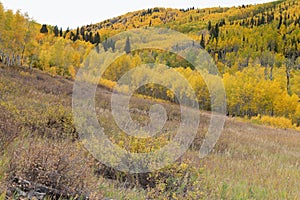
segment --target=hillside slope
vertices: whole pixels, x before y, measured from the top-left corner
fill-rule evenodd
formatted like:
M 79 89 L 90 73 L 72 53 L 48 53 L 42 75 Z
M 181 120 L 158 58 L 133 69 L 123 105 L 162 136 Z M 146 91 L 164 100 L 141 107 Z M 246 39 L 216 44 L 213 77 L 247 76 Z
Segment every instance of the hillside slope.
M 202 109 L 210 110 L 210 96 L 207 91 L 207 86 L 194 70 L 195 66 L 191 66 L 186 60 L 169 52 L 150 49 L 132 52 L 134 42 L 141 41 L 141 37 L 128 37 L 127 48 L 125 49 L 125 41 L 110 38 L 118 33 L 134 29 L 147 30 L 148 27 L 166 28 L 181 32 L 193 39 L 208 52 L 219 71 L 223 79 L 227 95 L 227 110 L 229 115 L 252 118 L 266 118 L 270 125 L 275 121 L 282 120 L 283 127 L 291 127 L 300 126 L 300 57 L 300 41 L 299 28 L 300 24 L 299 1 L 291 0 L 255 5 L 247 5 L 229 8 L 185 9 L 154 8 L 133 12 L 96 24 L 81 27 L 76 30 L 68 30 L 64 31 L 55 26 L 37 24 L 19 12 L 15 13 L 0 6 L 0 30 L 2 34 L 0 46 L 0 62 L 8 66 L 18 65 L 27 66 L 40 69 L 54 75 L 59 75 L 70 78 L 74 78 L 78 70 L 85 65 L 86 60 L 94 50 L 104 55 L 110 52 L 115 53 L 122 53 L 126 50 L 127 54 L 114 62 L 110 69 L 106 71 L 104 79 L 100 83 L 108 87 L 114 84 L 124 74 L 138 65 L 147 63 L 164 64 L 177 70 L 189 80 L 195 91 Z M 168 90 L 153 86 L 148 92 L 143 92 L 144 95 L 154 96 L 161 99 L 176 101 Z M 176 48 L 175 39 L 171 38 L 165 41 L 156 40 L 162 45 Z M 191 55 L 194 59 L 198 59 L 196 55 Z
M 55 26 L 38 24 L 19 12 L 14 13 L 0 5 L 0 182 L 0 199 L 13 196 L 17 199 L 29 198 L 72 199 L 254 199 L 299 199 L 300 177 L 300 136 L 299 132 L 300 120 L 300 28 L 300 0 L 288 0 L 255 5 L 226 8 L 188 9 L 154 8 L 128 13 L 119 17 L 73 30 L 64 31 Z M 136 138 L 125 133 L 118 126 L 113 116 L 111 106 L 112 88 L 123 75 L 135 67 L 146 63 L 159 64 L 166 64 L 168 68 L 161 68 L 161 74 L 168 76 L 173 69 L 184 77 L 195 91 L 199 105 L 203 110 L 192 110 L 202 117 L 194 140 L 186 153 L 174 163 L 154 172 L 135 174 L 126 173 L 104 165 L 85 148 L 86 141 L 82 141 L 74 122 L 72 110 L 72 97 L 75 74 L 82 68 L 90 66 L 85 64 L 101 61 L 115 53 L 124 55 L 114 61 L 106 71 L 97 88 L 95 97 L 97 118 L 107 137 L 115 144 L 131 153 L 148 153 L 160 149 L 174 139 L 181 121 L 181 111 L 173 92 L 159 85 L 149 84 L 140 88 L 130 100 L 130 117 L 142 125 L 150 124 L 151 105 L 158 104 L 165 108 L 167 120 L 159 134 L 151 138 Z M 223 132 L 211 154 L 203 159 L 199 159 L 199 150 L 208 131 L 211 115 L 207 110 L 211 110 L 211 95 L 203 78 L 187 61 L 175 54 L 155 49 L 148 49 L 131 52 L 133 41 L 144 41 L 139 38 L 128 35 L 124 40 L 115 41 L 111 37 L 121 32 L 134 29 L 147 30 L 149 27 L 173 29 L 187 35 L 206 50 L 220 71 L 227 95 L 227 114 L 238 118 L 227 117 Z M 165 46 L 176 47 L 172 38 L 158 38 L 155 42 Z M 145 67 L 138 77 L 147 80 L 153 74 L 151 69 Z M 184 95 L 185 88 L 174 78 L 173 89 Z M 242 121 L 272 124 L 286 129 L 272 128 Z M 210 82 L 214 83 L 214 74 L 205 70 L 201 72 L 208 76 Z M 116 159 L 108 154 L 108 158 L 118 163 L 121 159 Z M 136 84 L 135 79 L 130 79 L 127 83 Z M 129 158 L 124 160 L 128 163 L 132 163 Z
M 2 151 L 0 171 L 6 174 L 0 177 L 2 188 L 11 191 L 25 190 L 27 188 L 18 188 L 18 184 L 15 180 L 25 180 L 50 187 L 64 194 L 68 192 L 72 194 L 91 194 L 119 199 L 132 199 L 159 198 L 174 196 L 190 199 L 250 198 L 259 199 L 299 199 L 299 189 L 300 166 L 298 162 L 300 155 L 300 135 L 298 131 L 275 129 L 237 121 L 227 117 L 223 133 L 212 153 L 200 161 L 198 154 L 204 135 L 207 131 L 210 114 L 202 112 L 198 134 L 189 150 L 178 162 L 177 167 L 169 167 L 151 175 L 132 176 L 123 174 L 101 165 L 81 152 L 85 152 L 79 143 L 76 130 L 72 122 L 72 115 L 71 102 L 73 81 L 68 80 L 61 77 L 54 77 L 39 71 L 20 68 L 6 68 L 0 68 L 0 111 L 0 134 Z M 97 104 L 96 108 L 100 123 L 105 129 L 105 133 L 118 145 L 133 152 L 148 151 L 152 148 L 156 149 L 161 147 L 172 139 L 179 121 L 180 111 L 178 105 L 154 101 L 148 99 L 133 97 L 131 101 L 131 114 L 133 118 L 141 123 L 147 123 L 149 105 L 159 103 L 167 110 L 168 118 L 162 134 L 159 138 L 147 140 L 135 140 L 119 132 L 110 111 L 111 91 L 99 87 L 96 94 Z M 66 169 L 58 172 L 52 169 L 56 164 L 53 156 L 57 156 L 69 162 Z M 81 169 L 73 166 L 76 162 L 80 167 L 80 162 L 91 163 L 84 170 L 78 180 L 77 174 Z M 59 173 L 65 177 L 56 184 L 55 173 Z M 136 187 L 134 190 L 124 187 L 123 182 Z M 42 178 L 49 173 L 53 175 L 53 180 Z M 193 176 L 185 180 L 181 178 L 183 174 Z M 75 190 L 80 184 L 84 184 L 81 190 Z M 42 160 L 49 156 L 50 160 Z M 68 183 L 65 188 L 61 186 Z M 95 183 L 96 187 L 90 186 Z M 146 181 L 145 177 L 149 176 Z

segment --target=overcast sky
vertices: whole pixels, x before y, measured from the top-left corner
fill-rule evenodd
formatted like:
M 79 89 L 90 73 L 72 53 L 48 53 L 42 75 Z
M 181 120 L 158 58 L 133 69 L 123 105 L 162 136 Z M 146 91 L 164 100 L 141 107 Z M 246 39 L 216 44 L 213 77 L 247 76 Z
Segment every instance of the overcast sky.
M 66 29 L 67 27 L 74 28 L 78 26 L 85 25 L 98 22 L 127 13 L 128 12 L 143 9 L 157 7 L 180 8 L 187 8 L 192 7 L 199 8 L 203 8 L 221 6 L 230 6 L 246 4 L 255 4 L 259 3 L 270 2 L 270 0 L 246 0 L 244 1 L 236 0 L 162 0 L 109 0 L 104 1 L 98 0 L 22 0 L 0 0 L 6 9 L 11 9 L 15 11 L 20 9 L 22 13 L 27 12 L 33 19 L 42 24 L 46 24 L 57 25 Z

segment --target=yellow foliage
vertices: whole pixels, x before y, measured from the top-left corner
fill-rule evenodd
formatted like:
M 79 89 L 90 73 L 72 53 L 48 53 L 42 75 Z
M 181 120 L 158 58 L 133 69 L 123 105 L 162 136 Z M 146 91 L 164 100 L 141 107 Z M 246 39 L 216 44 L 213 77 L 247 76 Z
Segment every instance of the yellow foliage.
M 99 84 L 106 87 L 110 89 L 112 89 L 116 86 L 116 82 L 106 79 L 102 79 L 102 77 L 99 82 Z
M 292 118 L 292 117 L 296 111 L 297 107 L 300 104 L 298 103 L 299 97 L 295 94 L 294 94 L 291 96 L 290 96 L 286 93 L 284 93 L 276 98 L 274 102 L 274 110 L 276 115 L 278 116 L 282 116 L 290 118 Z
M 57 74 L 57 68 L 55 67 L 50 67 L 50 69 L 49 67 L 47 71 L 53 76 L 56 76 Z
M 292 120 L 282 117 L 276 117 L 264 116 L 261 118 L 261 122 L 264 124 L 269 125 L 273 127 L 282 128 L 286 129 L 287 128 L 293 128 Z
M 21 71 L 20 73 L 21 75 L 26 77 L 27 75 L 27 77 L 32 75 L 30 73 L 25 71 Z
M 71 64 L 68 68 L 68 72 L 69 72 L 72 78 L 75 78 L 76 74 L 76 72 L 73 66 Z
M 295 113 L 294 118 L 295 123 L 299 126 L 300 124 L 300 105 L 298 105 Z

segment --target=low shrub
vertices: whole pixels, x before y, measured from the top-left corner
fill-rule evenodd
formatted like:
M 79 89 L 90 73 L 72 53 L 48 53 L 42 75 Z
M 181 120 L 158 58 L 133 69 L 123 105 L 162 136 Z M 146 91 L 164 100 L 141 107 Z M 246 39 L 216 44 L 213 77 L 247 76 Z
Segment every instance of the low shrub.
M 292 120 L 282 117 L 274 117 L 266 116 L 262 116 L 261 118 L 261 122 L 264 124 L 269 125 L 273 127 L 282 128 L 286 129 L 289 128 L 293 128 Z
M 28 192 L 36 189 L 37 187 L 47 191 L 44 192 L 53 199 L 63 198 L 88 197 L 92 195 L 90 191 L 95 191 L 96 183 L 94 177 L 94 160 L 90 157 L 88 155 L 80 146 L 70 142 L 55 142 L 45 139 L 28 139 L 28 142 L 21 142 L 14 147 L 10 152 L 11 158 L 6 171 L 6 183 L 7 190 L 12 194 L 19 191 Z

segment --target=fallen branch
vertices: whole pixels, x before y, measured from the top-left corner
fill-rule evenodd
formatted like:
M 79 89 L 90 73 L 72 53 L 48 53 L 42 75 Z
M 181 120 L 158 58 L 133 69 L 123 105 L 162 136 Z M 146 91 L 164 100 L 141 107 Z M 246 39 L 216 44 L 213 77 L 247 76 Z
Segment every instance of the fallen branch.
M 63 191 L 58 190 L 54 188 L 48 187 L 44 185 L 37 183 L 31 182 L 23 179 L 19 177 L 15 177 L 12 184 L 9 189 L 9 190 L 11 194 L 17 194 L 23 197 L 33 198 L 34 197 L 38 199 L 43 199 L 47 196 L 52 198 L 50 199 L 72 199 L 76 200 L 77 199 L 87 200 L 90 198 L 86 195 L 78 193 L 74 193 Z

